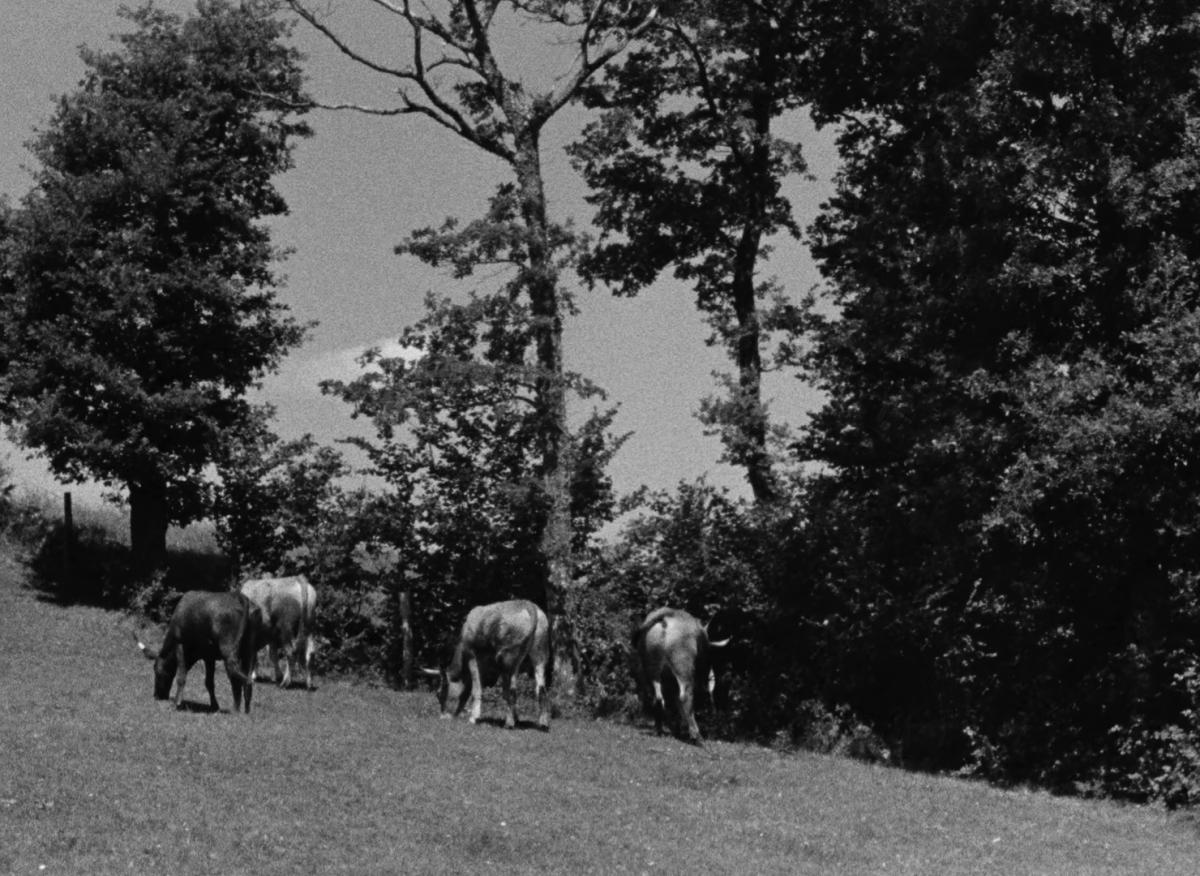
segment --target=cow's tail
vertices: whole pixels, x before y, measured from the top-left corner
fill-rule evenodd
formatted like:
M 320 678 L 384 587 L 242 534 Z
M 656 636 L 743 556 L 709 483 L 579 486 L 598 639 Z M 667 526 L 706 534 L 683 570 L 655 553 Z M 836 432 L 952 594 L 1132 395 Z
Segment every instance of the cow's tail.
M 631 637 L 631 644 L 636 651 L 642 639 L 650 628 L 656 624 L 661 622 L 665 623 L 666 617 L 674 612 L 674 608 L 664 607 L 651 612 L 642 623 L 635 628 Z
M 547 614 L 547 637 L 548 651 L 546 667 L 546 685 L 549 689 L 553 684 L 553 680 L 555 676 L 555 623 L 551 619 L 549 614 Z
M 306 653 L 309 647 L 307 643 L 312 634 L 309 625 L 308 619 L 310 614 L 309 597 L 309 583 L 306 576 L 301 575 L 299 580 L 301 595 L 301 637 L 305 644 Z

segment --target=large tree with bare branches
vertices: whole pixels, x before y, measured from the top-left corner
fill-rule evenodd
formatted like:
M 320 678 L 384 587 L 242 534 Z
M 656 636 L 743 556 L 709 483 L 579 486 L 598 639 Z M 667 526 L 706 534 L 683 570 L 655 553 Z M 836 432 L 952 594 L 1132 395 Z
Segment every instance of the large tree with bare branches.
M 563 360 L 563 317 L 570 304 L 559 279 L 567 254 L 574 252 L 574 236 L 548 219 L 540 140 L 545 126 L 594 74 L 627 47 L 655 16 L 654 4 L 600 0 L 576 2 L 473 0 L 417 4 L 387 0 L 361 0 L 362 6 L 390 13 L 409 39 L 397 58 L 380 59 L 349 40 L 316 5 L 305 0 L 288 0 L 290 7 L 349 58 L 394 81 L 398 85 L 393 107 L 331 102 L 323 106 L 391 116 L 420 115 L 507 164 L 514 177 L 500 186 L 486 218 L 461 226 L 449 219 L 442 228 L 421 230 L 397 248 L 434 265 L 451 264 L 458 276 L 468 276 L 478 265 L 505 262 L 515 271 L 505 290 L 512 298 L 525 298 L 532 314 L 538 451 L 545 512 L 540 547 L 546 568 L 546 608 L 563 633 L 563 594 L 571 578 L 570 440 L 567 427 L 566 388 Z M 513 23 L 547 41 L 541 46 L 573 46 L 570 66 L 551 75 L 545 88 L 535 88 L 501 58 L 499 29 Z M 559 659 L 560 674 L 570 663 Z M 558 637 L 564 648 L 569 636 Z

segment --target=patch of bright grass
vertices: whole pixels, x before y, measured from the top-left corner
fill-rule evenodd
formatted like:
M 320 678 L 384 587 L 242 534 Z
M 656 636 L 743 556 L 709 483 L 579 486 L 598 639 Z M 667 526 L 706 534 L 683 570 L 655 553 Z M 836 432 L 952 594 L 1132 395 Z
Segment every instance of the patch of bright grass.
M 127 506 L 105 501 L 82 501 L 72 498 L 72 517 L 77 530 L 91 529 L 101 533 L 107 538 L 120 544 L 129 545 L 129 512 Z M 201 521 L 185 527 L 169 527 L 167 537 L 169 549 L 197 553 L 215 553 L 219 551 L 215 536 L 215 529 L 211 521 Z M 65 488 L 62 492 L 53 493 L 42 490 L 19 489 L 14 498 L 18 505 L 35 509 L 48 520 L 59 521 L 64 517 L 64 494 L 71 491 Z

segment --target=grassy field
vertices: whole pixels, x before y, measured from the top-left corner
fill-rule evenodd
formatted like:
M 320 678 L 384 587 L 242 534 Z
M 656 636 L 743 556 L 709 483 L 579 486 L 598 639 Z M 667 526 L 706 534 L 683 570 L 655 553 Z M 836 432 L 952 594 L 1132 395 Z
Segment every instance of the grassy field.
M 439 720 L 433 696 L 328 680 L 312 693 L 258 684 L 253 715 L 232 715 L 228 682 L 218 670 L 219 714 L 173 709 L 152 699 L 151 669 L 133 646 L 132 621 L 118 613 L 48 604 L 22 585 L 23 572 L 14 560 L 0 559 L 0 873 L 284 874 L 463 873 L 500 868 L 509 873 L 1073 874 L 1200 874 L 1200 834 L 1194 821 L 1148 809 L 1013 792 L 826 757 L 784 754 L 742 745 L 711 743 L 703 750 L 653 736 L 648 728 L 572 720 L 558 720 L 550 733 Z M 193 670 L 184 699 L 205 702 L 201 671 Z

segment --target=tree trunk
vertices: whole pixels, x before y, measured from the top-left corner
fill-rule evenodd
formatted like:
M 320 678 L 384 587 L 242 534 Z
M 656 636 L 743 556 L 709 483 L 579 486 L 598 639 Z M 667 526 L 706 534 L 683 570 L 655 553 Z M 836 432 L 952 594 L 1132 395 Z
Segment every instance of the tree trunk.
M 411 601 L 409 591 L 403 590 L 398 593 L 398 611 L 401 642 L 401 680 L 403 689 L 410 690 L 414 688 L 415 673 L 413 632 L 411 622 Z
M 572 524 L 570 508 L 571 461 L 562 348 L 563 324 L 557 272 L 548 241 L 548 224 L 537 131 L 529 125 L 518 135 L 515 168 L 522 199 L 522 213 L 528 235 L 526 286 L 535 323 L 536 349 L 539 373 L 536 385 L 540 423 L 541 481 L 547 505 L 540 546 L 546 569 L 545 607 L 554 631 L 554 685 L 568 696 L 576 694 L 578 671 L 573 635 L 565 614 L 565 595 L 572 579 Z
M 166 486 L 159 480 L 149 480 L 144 482 L 129 485 L 131 558 L 133 574 L 136 580 L 147 581 L 156 571 L 165 568 L 167 559 L 166 540 L 168 521 Z
M 762 233 L 768 208 L 768 193 L 776 185 L 771 171 L 770 142 L 772 111 L 770 100 L 763 93 L 753 104 L 750 116 L 757 133 L 746 159 L 748 173 L 752 181 L 749 213 L 734 255 L 731 293 L 738 324 L 734 347 L 744 420 L 738 425 L 746 444 L 741 457 L 756 503 L 767 503 L 777 500 L 780 491 L 767 442 L 768 422 L 762 399 L 761 383 L 763 368 L 761 354 L 762 334 L 755 281 L 755 272 L 761 253 Z M 773 73 L 764 73 L 762 79 L 772 81 Z
M 734 309 L 738 321 L 737 336 L 733 341 L 734 353 L 738 374 L 739 409 L 744 417 L 737 425 L 742 437 L 743 446 L 736 455 L 744 467 L 755 501 L 761 504 L 778 499 L 779 490 L 767 442 L 767 419 L 762 400 L 761 381 L 762 373 L 761 344 L 762 338 L 754 279 L 754 270 L 761 241 L 761 233 L 748 227 L 744 231 L 735 260 L 732 287 Z

